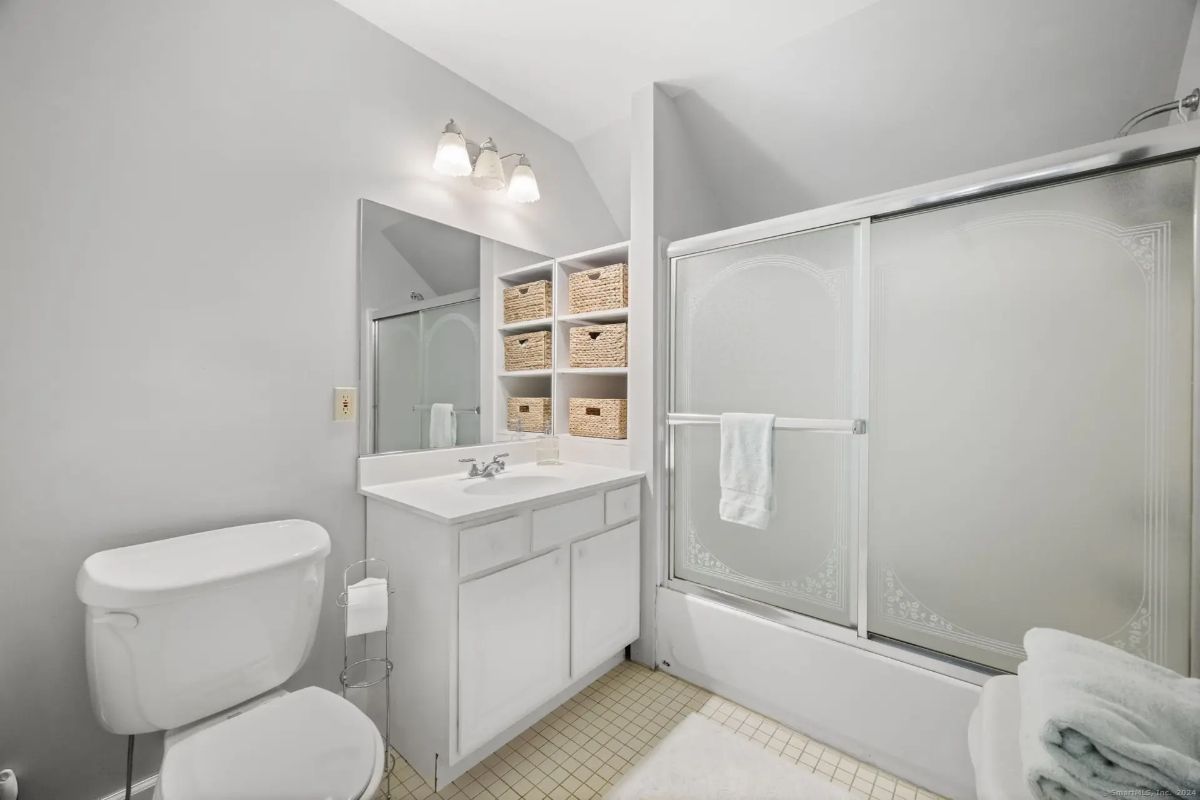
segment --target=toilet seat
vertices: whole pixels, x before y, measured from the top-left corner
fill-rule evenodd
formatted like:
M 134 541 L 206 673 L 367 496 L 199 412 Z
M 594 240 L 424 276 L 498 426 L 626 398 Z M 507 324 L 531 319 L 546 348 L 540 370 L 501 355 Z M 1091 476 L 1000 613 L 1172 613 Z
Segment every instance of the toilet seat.
M 382 739 L 370 719 L 346 699 L 318 687 L 309 687 L 251 706 L 247 711 L 201 728 L 167 748 L 160 771 L 157 797 L 169 800 L 360 800 L 378 785 L 383 762 Z

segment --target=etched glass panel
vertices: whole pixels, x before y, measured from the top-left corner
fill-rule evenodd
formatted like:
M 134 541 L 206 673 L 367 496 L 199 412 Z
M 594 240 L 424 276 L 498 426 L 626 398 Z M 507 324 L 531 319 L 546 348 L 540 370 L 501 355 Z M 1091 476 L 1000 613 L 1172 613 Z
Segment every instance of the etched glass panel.
M 856 257 L 857 225 L 848 225 L 780 238 L 681 259 L 676 264 L 674 302 L 673 411 L 682 413 L 767 412 L 786 417 L 849 418 L 851 411 L 852 268 Z M 676 577 L 838 623 L 850 624 L 854 614 L 850 541 L 852 438 L 846 435 L 780 430 L 774 435 L 776 507 L 769 528 L 760 530 L 722 521 L 717 516 L 719 426 L 672 427 L 673 568 Z
M 1100 639 L 1186 673 L 1189 623 L 1193 162 L 1178 161 L 873 223 L 868 616 L 870 632 L 1010 671 L 1023 657 L 1021 638 L 1030 626 L 1052 626 Z
M 435 403 L 450 403 L 461 412 L 456 415 L 456 445 L 480 444 L 480 414 L 471 412 L 480 404 L 479 369 L 470 369 L 480 359 L 479 300 L 472 300 L 422 311 L 423 347 L 421 420 L 423 431 L 423 448 L 429 445 L 429 410 L 425 407 Z

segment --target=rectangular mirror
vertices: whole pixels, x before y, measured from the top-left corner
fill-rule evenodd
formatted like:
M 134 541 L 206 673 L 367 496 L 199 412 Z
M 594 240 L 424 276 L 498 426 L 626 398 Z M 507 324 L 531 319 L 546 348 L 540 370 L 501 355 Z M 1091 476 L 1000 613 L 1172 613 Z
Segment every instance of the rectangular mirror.
M 360 453 L 369 454 L 474 445 L 494 440 L 493 411 L 481 394 L 482 375 L 492 373 L 491 354 L 480 351 L 493 340 L 481 330 L 481 319 L 491 320 L 491 313 L 481 313 L 481 303 L 494 303 L 493 276 L 508 269 L 545 261 L 547 257 L 364 199 L 359 202 L 359 237 L 358 250 L 361 369 L 360 382 Z

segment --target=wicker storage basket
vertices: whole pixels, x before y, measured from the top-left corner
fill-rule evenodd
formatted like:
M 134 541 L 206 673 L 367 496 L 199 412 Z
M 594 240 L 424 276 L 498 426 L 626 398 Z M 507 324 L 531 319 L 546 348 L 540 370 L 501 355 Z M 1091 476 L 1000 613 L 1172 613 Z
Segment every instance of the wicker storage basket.
M 627 439 L 627 399 L 574 398 L 569 398 L 569 434 L 577 436 L 616 439 Z
M 574 327 L 569 332 L 570 367 L 577 368 L 627 367 L 628 363 L 627 338 L 627 323 L 622 323 Z
M 569 313 L 574 314 L 628 307 L 628 267 L 624 262 L 603 267 L 577 272 L 571 275 L 568 280 L 568 299 Z
M 507 399 L 507 430 L 513 431 L 549 433 L 551 424 L 551 399 L 547 397 L 512 397 Z
M 504 303 L 504 322 L 509 323 L 546 318 L 552 315 L 551 283 L 545 279 L 525 284 L 505 288 L 503 297 Z
M 551 337 L 549 331 L 534 331 L 504 337 L 505 371 L 544 369 L 551 369 Z

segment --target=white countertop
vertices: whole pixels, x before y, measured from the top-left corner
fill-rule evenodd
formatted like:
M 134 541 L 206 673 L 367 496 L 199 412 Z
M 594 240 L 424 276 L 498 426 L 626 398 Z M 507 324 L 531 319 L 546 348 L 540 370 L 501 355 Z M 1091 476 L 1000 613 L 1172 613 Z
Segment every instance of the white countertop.
M 493 515 L 524 506 L 552 504 L 567 499 L 572 495 L 584 494 L 635 482 L 643 476 L 643 472 L 579 463 L 564 463 L 556 465 L 540 466 L 534 464 L 511 465 L 496 478 L 468 478 L 463 475 L 440 476 L 364 486 L 359 491 L 369 498 L 380 500 L 443 523 L 457 524 Z M 510 491 L 505 484 L 508 478 L 517 478 Z M 525 481 L 529 478 L 539 478 L 544 480 Z

